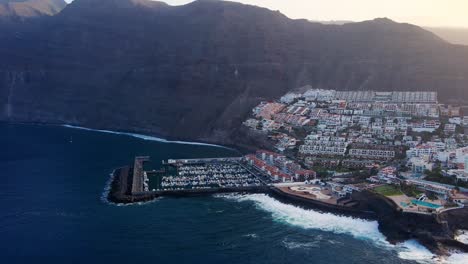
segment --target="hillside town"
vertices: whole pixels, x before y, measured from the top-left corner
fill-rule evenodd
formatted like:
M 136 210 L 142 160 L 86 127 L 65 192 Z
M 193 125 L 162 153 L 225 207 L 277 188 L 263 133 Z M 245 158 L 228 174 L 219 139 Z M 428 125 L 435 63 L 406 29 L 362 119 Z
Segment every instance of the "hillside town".
M 319 178 L 322 184 L 341 184 L 346 187 L 339 190 L 369 189 L 391 199 L 404 211 L 432 212 L 461 207 L 468 203 L 468 160 L 468 139 L 465 135 L 465 131 L 468 127 L 468 117 L 462 106 L 439 104 L 436 92 L 391 92 L 322 90 L 309 87 L 301 92 L 291 92 L 283 96 L 276 101 L 262 102 L 252 110 L 252 114 L 243 124 L 251 130 L 268 137 L 272 147 L 267 160 L 264 153 L 245 157 L 249 162 L 265 169 L 277 180 L 285 182 L 294 182 Z M 288 159 L 291 164 L 278 166 L 277 170 L 270 166 Z M 306 171 L 307 177 L 289 171 Z M 302 169 L 291 170 L 295 166 Z

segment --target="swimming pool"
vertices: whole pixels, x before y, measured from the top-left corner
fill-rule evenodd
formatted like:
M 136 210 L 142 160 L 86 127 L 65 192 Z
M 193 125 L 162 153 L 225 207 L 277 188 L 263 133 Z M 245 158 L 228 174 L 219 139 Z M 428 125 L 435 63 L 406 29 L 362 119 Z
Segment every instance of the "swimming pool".
M 412 204 L 413 203 L 420 206 L 428 207 L 433 209 L 437 209 L 443 206 L 439 205 L 423 201 L 416 200 L 412 200 Z

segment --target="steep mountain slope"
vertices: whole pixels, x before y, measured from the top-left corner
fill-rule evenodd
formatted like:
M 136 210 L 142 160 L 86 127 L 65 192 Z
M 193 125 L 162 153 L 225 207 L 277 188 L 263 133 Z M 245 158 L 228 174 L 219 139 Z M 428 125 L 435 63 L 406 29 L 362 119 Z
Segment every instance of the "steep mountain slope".
M 35 17 L 46 16 L 54 15 L 61 11 L 68 4 L 63 0 L 0 0 L 0 20 L 11 19 L 23 19 Z
M 13 30 L 0 30 L 0 107 L 0 120 L 55 122 L 64 122 L 104 128 L 129 130 L 182 138 L 231 143 L 236 140 L 232 136 L 252 107 L 260 101 L 275 98 L 293 88 L 308 84 L 321 88 L 375 90 L 438 90 L 443 100 L 468 99 L 468 48 L 451 45 L 419 27 L 383 19 L 343 25 L 324 25 L 303 20 L 291 20 L 280 13 L 261 8 L 230 2 L 205 0 L 178 7 L 144 0 L 76 0 L 57 15 L 15 26 Z

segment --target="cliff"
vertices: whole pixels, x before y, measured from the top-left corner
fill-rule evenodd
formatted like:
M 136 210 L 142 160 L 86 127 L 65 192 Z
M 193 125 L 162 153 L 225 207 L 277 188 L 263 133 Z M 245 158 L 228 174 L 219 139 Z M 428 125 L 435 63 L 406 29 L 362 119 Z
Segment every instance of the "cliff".
M 90 127 L 133 131 L 183 139 L 200 140 L 226 144 L 234 144 L 244 139 L 238 135 L 238 128 L 253 106 L 262 100 L 274 99 L 294 88 L 309 84 L 314 87 L 344 90 L 437 90 L 444 101 L 468 99 L 468 48 L 449 44 L 431 33 L 413 25 L 396 23 L 386 18 L 342 25 L 325 25 L 304 20 L 292 20 L 280 13 L 263 8 L 224 1 L 198 1 L 182 6 L 170 6 L 164 3 L 141 0 L 76 0 L 55 16 L 38 18 L 32 22 L 0 24 L 0 120 L 57 123 L 71 123 Z

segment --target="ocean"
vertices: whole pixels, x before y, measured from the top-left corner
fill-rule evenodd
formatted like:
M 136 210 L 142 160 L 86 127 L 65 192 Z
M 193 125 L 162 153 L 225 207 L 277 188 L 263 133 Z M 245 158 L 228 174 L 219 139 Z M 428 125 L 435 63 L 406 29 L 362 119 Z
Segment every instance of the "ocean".
M 436 260 L 430 252 L 415 241 L 409 241 L 396 245 L 390 245 L 379 231 L 377 222 L 347 217 L 301 208 L 280 202 L 263 194 L 231 194 L 189 198 L 161 198 L 152 202 L 126 206 L 111 204 L 105 200 L 105 190 L 113 168 L 131 163 L 135 155 L 150 155 L 155 167 L 165 158 L 226 157 L 240 155 L 236 150 L 212 145 L 169 141 L 152 137 L 106 131 L 98 131 L 60 126 L 9 124 L 1 123 L 0 128 L 0 255 L 3 263 L 217 263 L 380 263 L 468 263 L 467 254 L 454 254 L 446 260 Z

